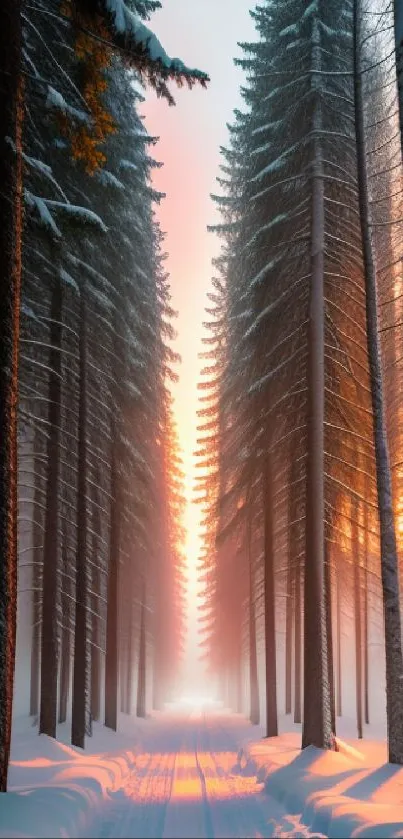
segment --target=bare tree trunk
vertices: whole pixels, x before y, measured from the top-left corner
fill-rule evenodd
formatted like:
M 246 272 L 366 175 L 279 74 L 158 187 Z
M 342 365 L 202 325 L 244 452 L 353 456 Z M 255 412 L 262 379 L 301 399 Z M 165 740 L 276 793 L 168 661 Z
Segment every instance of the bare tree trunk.
M 119 592 L 118 596 L 119 600 L 118 611 L 119 620 L 118 635 L 119 665 L 119 679 L 120 709 L 121 713 L 128 714 L 127 701 L 128 656 L 130 611 L 130 599 L 132 595 L 131 573 L 126 563 L 121 571 L 119 583 Z
M 101 712 L 101 667 L 100 654 L 101 640 L 99 628 L 99 616 L 100 604 L 99 597 L 101 593 L 101 574 L 99 564 L 99 539 L 102 535 L 102 524 L 99 506 L 100 502 L 100 494 L 98 488 L 100 484 L 100 471 L 97 466 L 94 470 L 93 508 L 92 523 L 92 581 L 91 587 L 93 593 L 91 597 L 91 711 L 92 720 L 99 721 Z
M 301 656 L 302 647 L 301 578 L 301 561 L 298 548 L 299 544 L 299 508 L 297 480 L 299 476 L 299 472 L 296 449 L 293 454 L 293 466 L 289 502 L 289 560 L 292 577 L 292 591 L 294 622 L 294 723 L 301 723 L 302 717 L 301 688 L 302 661 Z
M 325 603 L 326 623 L 327 645 L 327 658 L 328 676 L 330 697 L 331 713 L 331 720 L 332 732 L 336 734 L 336 719 L 335 696 L 334 675 L 333 652 L 332 608 L 332 595 L 331 572 L 331 561 L 329 545 L 329 539 L 327 538 L 325 544 Z
M 352 509 L 352 547 L 353 563 L 354 585 L 354 607 L 355 629 L 355 647 L 356 669 L 356 710 L 358 738 L 362 740 L 363 734 L 362 705 L 362 642 L 361 619 L 361 594 L 360 571 L 360 553 L 358 524 L 359 506 L 355 498 L 353 498 Z
M 88 527 L 87 502 L 86 498 L 87 486 L 87 319 L 86 286 L 83 280 L 80 289 L 79 361 L 78 445 L 77 525 L 76 566 L 74 655 L 73 675 L 72 720 L 71 743 L 84 749 L 87 719 L 88 693 L 89 661 L 87 610 L 88 600 L 87 531 Z
M 324 423 L 325 415 L 324 266 L 325 228 L 323 164 L 320 135 L 322 127 L 321 96 L 319 88 L 321 84 L 321 50 L 319 21 L 317 16 L 313 24 L 312 41 L 312 87 L 315 100 L 313 119 L 312 190 L 311 273 L 310 303 L 308 333 L 308 443 L 306 509 L 306 554 L 304 592 L 304 708 L 302 748 L 312 745 L 321 748 L 331 748 L 333 743 L 331 720 L 330 693 L 327 666 L 327 633 L 324 598 L 325 541 L 324 524 L 325 517 L 324 500 Z
M 236 709 L 237 713 L 242 713 L 242 666 L 241 651 L 239 648 L 235 668 L 235 680 L 236 702 Z
M 399 116 L 401 139 L 401 147 L 403 153 L 403 5 L 402 0 L 394 0 L 394 21 L 395 37 L 396 59 L 396 69 L 398 86 L 399 104 Z
M 292 644 L 293 622 L 293 597 L 291 553 L 289 549 L 288 556 L 287 578 L 286 589 L 286 616 L 285 639 L 285 714 L 291 714 L 292 710 Z
M 67 575 L 63 579 L 61 601 L 62 599 L 62 618 L 63 624 L 61 632 L 61 650 L 60 673 L 59 704 L 59 712 L 58 723 L 65 723 L 67 716 L 67 710 L 70 682 L 71 656 L 71 629 L 70 625 L 72 608 L 71 607 L 71 600 L 73 585 Z M 63 519 L 62 532 L 62 564 L 67 573 L 69 566 L 69 553 L 67 545 L 67 528 L 66 521 Z
M 249 670 L 250 692 L 250 722 L 255 725 L 259 724 L 260 718 L 259 688 L 258 677 L 256 635 L 255 585 L 254 554 L 252 536 L 252 519 L 253 513 L 251 509 L 248 514 L 247 529 L 246 535 L 248 558 L 249 580 Z
M 126 713 L 131 714 L 132 706 L 133 669 L 133 644 L 134 622 L 134 609 L 132 595 L 128 606 L 129 610 L 128 621 L 128 632 L 127 655 L 126 687 L 125 694 Z
M 99 601 L 95 594 L 91 598 L 91 608 L 93 613 L 91 617 L 92 618 L 91 643 L 91 662 L 90 666 L 91 670 L 91 719 L 97 722 L 100 718 L 101 710 L 101 673 L 100 650 L 99 618 L 97 614 L 99 609 Z M 101 576 L 98 568 L 94 568 L 92 575 L 92 586 L 94 591 L 99 592 L 100 588 L 100 580 Z M 92 555 L 96 557 L 98 555 L 93 551 Z
M 369 725 L 369 652 L 368 643 L 369 639 L 368 624 L 368 509 L 366 503 L 364 505 L 364 525 L 365 529 L 364 534 L 364 713 L 365 723 Z
M 301 723 L 302 719 L 301 687 L 302 667 L 302 661 L 301 657 L 302 647 L 302 619 L 301 608 L 302 604 L 301 599 L 301 566 L 299 558 L 295 567 L 295 607 L 294 630 L 294 648 L 295 652 L 294 673 L 294 723 Z
M 34 467 L 35 479 L 33 525 L 33 583 L 32 606 L 33 623 L 31 645 L 30 695 L 30 715 L 37 717 L 39 708 L 39 685 L 40 663 L 41 615 L 42 558 L 43 525 L 40 502 L 42 498 L 40 483 L 41 477 L 41 460 L 42 448 L 40 444 L 39 434 L 35 433 L 34 442 Z
M 52 289 L 50 320 L 50 336 L 48 404 L 47 475 L 44 544 L 43 570 L 42 622 L 41 669 L 40 732 L 52 737 L 56 737 L 57 705 L 58 660 L 59 583 L 58 566 L 59 459 L 61 416 L 61 388 L 62 366 L 61 360 L 62 342 L 62 289 L 59 279 L 55 278 Z
M 120 543 L 121 517 L 121 502 L 119 464 L 119 452 L 120 448 L 117 436 L 119 432 L 114 422 L 112 450 L 111 479 L 111 497 L 110 549 L 109 558 L 107 598 L 106 645 L 105 672 L 105 726 L 117 731 L 118 674 L 118 578 Z
M 23 84 L 21 69 L 21 0 L 5 0 L 2 4 L 0 39 L 0 228 L 1 243 L 0 252 L 0 485 L 2 489 L 0 501 L 0 766 L 0 792 L 6 790 L 10 748 L 16 636 L 17 567 L 17 420 L 19 326 L 21 282 L 22 188 L 22 154 Z M 17 155 L 10 144 L 9 137 L 15 142 Z
M 276 683 L 276 648 L 275 625 L 275 593 L 274 570 L 274 549 L 273 494 L 271 462 L 272 455 L 268 452 L 264 466 L 263 484 L 264 546 L 264 592 L 265 614 L 265 666 L 266 688 L 266 737 L 278 736 L 277 700 Z
M 403 765 L 403 705 L 401 698 L 403 679 L 403 666 L 397 549 L 392 497 L 392 487 L 389 454 L 386 432 L 380 346 L 376 272 L 370 225 L 370 202 L 366 153 L 363 80 L 361 69 L 361 29 L 362 9 L 361 0 L 355 0 L 354 7 L 355 115 L 357 147 L 359 203 L 365 275 L 367 334 L 375 445 L 378 504 L 380 521 L 381 567 L 385 636 L 387 717 L 389 754 L 389 762 Z
M 139 649 L 138 680 L 137 687 L 137 698 L 136 715 L 139 717 L 146 717 L 146 589 L 145 580 L 144 578 L 142 589 L 141 611 L 140 620 Z
M 342 662 L 341 639 L 341 604 L 340 581 L 340 565 L 338 565 L 336 571 L 336 623 L 337 645 L 337 687 L 336 710 L 337 716 L 342 717 Z

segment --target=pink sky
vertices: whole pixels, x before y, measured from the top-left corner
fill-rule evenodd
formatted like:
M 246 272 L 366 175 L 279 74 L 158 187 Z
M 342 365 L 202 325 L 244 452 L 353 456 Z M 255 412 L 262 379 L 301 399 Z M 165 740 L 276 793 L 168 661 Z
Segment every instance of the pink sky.
M 184 462 L 188 503 L 185 523 L 188 531 L 187 550 L 189 585 L 190 631 L 188 658 L 195 658 L 196 563 L 199 549 L 198 528 L 200 509 L 190 503 L 194 469 L 193 451 L 196 447 L 197 382 L 199 378 L 201 341 L 205 316 L 206 294 L 210 286 L 212 273 L 211 260 L 219 249 L 218 238 L 205 229 L 218 218 L 209 193 L 217 191 L 215 179 L 219 172 L 220 155 L 219 148 L 227 142 L 226 122 L 231 122 L 233 108 L 243 106 L 238 89 L 244 80 L 242 72 L 233 65 L 233 56 L 241 54 L 236 41 L 255 40 L 254 26 L 247 11 L 254 5 L 252 0 L 163 0 L 163 8 L 152 17 L 151 25 L 169 55 L 180 57 L 187 65 L 205 70 L 212 77 L 208 89 L 173 89 L 177 107 L 170 108 L 150 92 L 142 108 L 148 130 L 161 139 L 152 153 L 165 165 L 155 173 L 154 186 L 168 195 L 158 211 L 161 225 L 166 234 L 167 268 L 170 274 L 173 307 L 178 311 L 176 326 L 178 337 L 174 347 L 182 356 L 179 383 L 174 387 L 175 413 Z

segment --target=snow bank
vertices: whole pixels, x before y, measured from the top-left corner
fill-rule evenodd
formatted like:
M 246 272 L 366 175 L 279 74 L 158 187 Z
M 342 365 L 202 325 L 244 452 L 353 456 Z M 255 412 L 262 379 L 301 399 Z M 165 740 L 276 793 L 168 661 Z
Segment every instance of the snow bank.
M 9 777 L 9 792 L 0 796 L 0 837 L 73 837 L 84 836 L 90 827 L 95 812 L 107 801 L 110 795 L 123 787 L 135 764 L 140 734 L 144 721 L 122 720 L 122 732 L 116 734 L 95 723 L 93 738 L 87 740 L 86 751 L 67 745 L 70 729 L 69 725 L 59 726 L 57 741 L 44 735 L 37 735 L 37 729 L 25 718 L 14 722 L 11 761 Z
M 250 774 L 255 773 L 260 781 L 264 783 L 267 793 L 274 798 L 291 814 L 301 814 L 302 822 L 314 832 L 331 838 L 358 837 L 403 837 L 403 768 L 386 763 L 386 746 L 384 741 L 348 741 L 338 740 L 339 752 L 325 752 L 313 747 L 300 751 L 300 734 L 292 732 L 277 737 L 244 744 L 238 755 L 239 772 Z

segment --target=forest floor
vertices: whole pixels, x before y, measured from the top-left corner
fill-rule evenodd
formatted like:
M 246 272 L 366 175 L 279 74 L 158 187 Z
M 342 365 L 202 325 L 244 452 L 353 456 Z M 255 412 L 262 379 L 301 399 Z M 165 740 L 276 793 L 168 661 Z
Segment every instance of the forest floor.
M 193 709 L 183 707 L 142 720 L 121 717 L 122 729 L 117 735 L 96 725 L 85 752 L 67 745 L 68 727 L 61 727 L 59 742 L 37 734 L 20 720 L 14 727 L 9 793 L 0 797 L 0 837 L 80 837 L 164 839 L 234 837 L 403 837 L 403 770 L 385 763 L 385 744 L 372 741 L 341 741 L 339 753 L 325 753 L 313 748 L 300 752 L 300 734 L 296 729 L 269 740 L 262 739 L 262 728 L 250 726 L 243 717 L 213 707 Z

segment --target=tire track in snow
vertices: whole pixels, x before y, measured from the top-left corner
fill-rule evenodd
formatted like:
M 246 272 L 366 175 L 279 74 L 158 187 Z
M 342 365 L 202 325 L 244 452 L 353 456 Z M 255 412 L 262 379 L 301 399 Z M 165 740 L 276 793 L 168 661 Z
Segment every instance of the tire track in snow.
M 302 816 L 287 813 L 281 803 L 269 795 L 255 773 L 242 770 L 238 758 L 239 750 L 238 719 L 200 714 L 192 717 L 180 718 L 169 716 L 150 721 L 150 726 L 137 747 L 135 764 L 118 792 L 113 793 L 103 809 L 102 820 L 98 819 L 98 829 L 87 836 L 105 839 L 198 839 L 223 839 L 227 837 L 252 837 L 258 839 L 265 837 L 319 837 L 303 823 Z
M 302 815 L 286 813 L 283 805 L 269 794 L 262 782 L 258 781 L 257 774 L 243 773 L 238 764 L 239 744 L 236 739 L 236 728 L 233 735 L 229 720 L 209 718 L 205 720 L 206 747 L 204 751 L 204 760 L 213 763 L 209 770 L 205 764 L 205 773 L 207 780 L 207 795 L 211 800 L 211 811 L 213 815 L 214 832 L 211 834 L 217 839 L 224 839 L 229 836 L 240 839 L 247 836 L 257 839 L 276 837 L 286 838 L 299 837 L 306 839 L 327 839 L 323 834 L 314 832 L 303 822 Z M 234 758 L 230 765 L 223 765 L 221 761 L 228 759 L 232 754 Z
M 88 835 L 105 839 L 140 839 L 146 837 L 159 837 L 163 834 L 167 805 L 170 797 L 176 758 L 176 754 L 171 752 L 150 752 L 146 751 L 139 755 L 132 772 L 122 789 L 112 794 L 110 803 L 105 806 L 100 827 Z
M 206 779 L 205 773 L 200 761 L 200 751 L 199 746 L 200 734 L 196 729 L 195 736 L 195 758 L 197 769 L 199 774 L 202 793 L 202 801 L 203 813 L 205 824 L 205 834 L 208 839 L 214 839 L 215 834 L 214 831 L 213 822 L 208 795 Z M 203 728 L 206 729 L 205 716 L 204 714 L 203 721 Z

